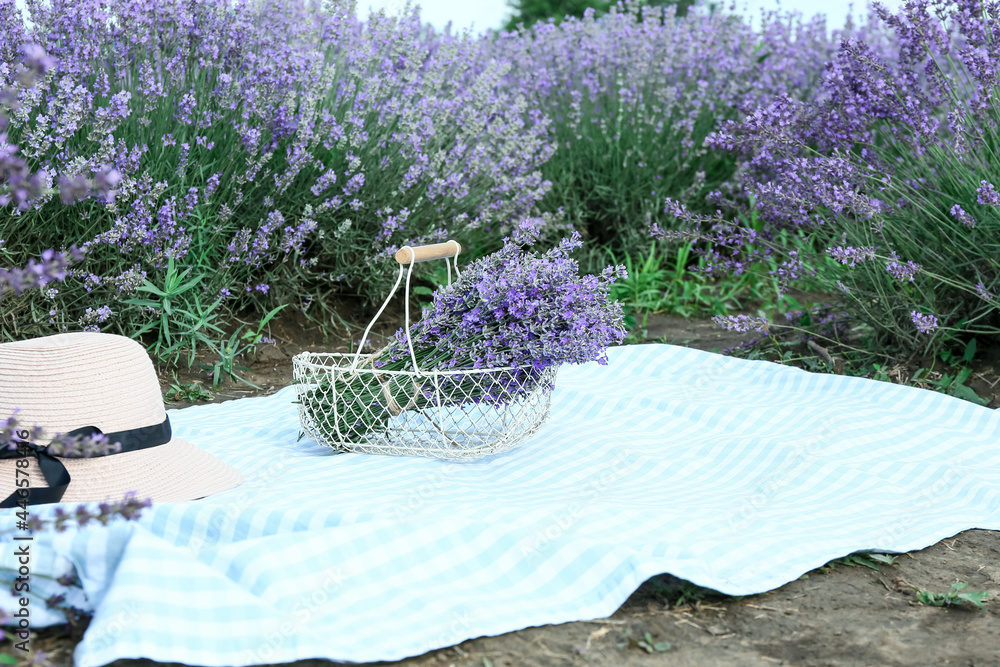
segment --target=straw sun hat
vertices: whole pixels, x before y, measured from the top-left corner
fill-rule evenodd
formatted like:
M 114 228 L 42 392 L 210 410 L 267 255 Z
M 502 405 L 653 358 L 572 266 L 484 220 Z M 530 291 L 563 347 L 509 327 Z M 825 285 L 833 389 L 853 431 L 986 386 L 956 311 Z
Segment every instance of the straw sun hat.
M 0 345 L 0 423 L 16 413 L 20 440 L 33 425 L 44 429 L 41 439 L 26 446 L 33 451 L 27 458 L 29 503 L 119 501 L 131 490 L 141 499 L 151 498 L 154 503 L 194 500 L 235 487 L 244 480 L 240 472 L 188 442 L 172 436 L 154 368 L 142 345 L 124 336 L 99 333 L 67 333 Z M 119 452 L 84 459 L 48 455 L 44 449 L 57 433 L 82 435 L 96 432 L 92 426 L 122 446 Z M 19 500 L 18 491 L 17 452 L 0 445 L 0 507 L 12 507 Z

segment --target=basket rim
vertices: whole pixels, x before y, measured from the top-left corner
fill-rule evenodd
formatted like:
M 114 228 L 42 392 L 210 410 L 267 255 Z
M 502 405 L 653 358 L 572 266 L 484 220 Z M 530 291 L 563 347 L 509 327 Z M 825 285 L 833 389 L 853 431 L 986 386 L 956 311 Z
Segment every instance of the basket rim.
M 501 371 L 524 370 L 536 370 L 533 365 L 527 365 L 473 369 L 423 369 L 419 371 L 409 370 L 387 370 L 369 367 L 361 367 L 360 362 L 373 358 L 376 354 L 358 354 L 359 366 L 352 372 L 369 374 L 418 376 L 483 374 Z M 314 362 L 312 359 L 331 359 L 336 361 L 349 359 L 353 360 L 356 355 L 352 353 L 320 353 L 305 351 L 292 356 L 293 365 L 303 369 L 350 371 L 350 366 L 332 366 Z M 555 364 L 543 368 L 540 372 L 544 372 L 557 369 L 560 364 Z

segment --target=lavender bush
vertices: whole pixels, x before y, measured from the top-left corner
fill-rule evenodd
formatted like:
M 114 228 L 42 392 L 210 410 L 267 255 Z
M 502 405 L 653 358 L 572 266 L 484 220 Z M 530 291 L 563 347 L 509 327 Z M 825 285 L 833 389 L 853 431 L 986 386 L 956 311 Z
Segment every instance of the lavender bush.
M 1000 74 L 996 40 L 1000 3 L 975 0 L 910 0 L 897 15 L 877 6 L 878 17 L 892 30 L 899 48 L 894 62 L 887 62 L 864 39 L 845 40 L 823 77 L 824 97 L 818 102 L 802 103 L 785 96 L 758 110 L 742 124 L 730 124 L 709 141 L 713 145 L 731 149 L 748 160 L 747 190 L 757 198 L 761 232 L 724 224 L 715 236 L 713 272 L 738 271 L 762 258 L 765 244 L 781 259 L 785 280 L 811 274 L 826 289 L 846 295 L 854 319 L 870 332 L 868 347 L 892 351 L 930 350 L 955 337 L 1000 335 L 999 199 L 994 187 L 1000 180 L 995 151 L 1000 134 L 997 79 Z M 813 243 L 792 249 L 775 242 L 778 230 L 806 231 Z M 675 200 L 668 207 L 681 218 L 702 223 Z M 756 244 L 754 253 L 745 252 L 748 244 Z
M 705 144 L 705 137 L 727 119 L 739 119 L 778 95 L 807 100 L 816 93 L 825 62 L 834 54 L 841 30 L 828 37 L 823 16 L 806 21 L 798 14 L 762 13 L 759 32 L 739 17 L 698 4 L 683 17 L 676 16 L 676 7 L 645 7 L 636 1 L 624 0 L 607 15 L 596 18 L 590 9 L 582 19 L 570 17 L 558 24 L 538 23 L 532 29 L 499 35 L 495 49 L 515 65 L 506 79 L 511 87 L 524 91 L 531 102 L 552 119 L 552 131 L 557 150 L 541 171 L 554 184 L 542 203 L 546 211 L 565 210 L 567 220 L 583 233 L 588 243 L 609 244 L 617 252 L 649 248 L 647 229 L 652 223 L 667 228 L 677 225 L 663 209 L 664 196 L 676 197 L 700 213 L 715 209 L 704 197 L 717 189 L 736 197 L 741 192 L 738 157 Z
M 65 281 L 70 264 L 81 261 L 84 253 L 75 246 L 64 252 L 58 252 L 50 248 L 41 251 L 39 259 L 31 257 L 23 267 L 3 267 L 11 253 L 4 239 L 0 237 L 0 301 L 6 293 L 18 296 L 28 290 L 43 287 L 52 282 Z M 49 177 L 46 172 L 32 172 L 24 159 L 18 155 L 19 147 L 10 143 L 5 131 L 9 123 L 7 113 L 0 109 L 0 209 L 14 205 L 20 210 L 26 208 L 29 198 L 40 196 Z M 56 61 L 37 44 L 23 43 L 16 48 L 9 42 L 2 45 L 4 60 L 3 72 L 5 85 L 0 85 L 0 104 L 11 110 L 19 110 L 15 90 L 9 86 L 15 80 L 17 85 L 27 90 L 37 85 L 38 80 L 56 65 Z M 97 174 L 99 189 L 93 190 L 95 183 L 90 181 L 77 184 L 77 188 L 85 188 L 88 194 L 92 192 L 100 196 L 108 196 L 118 177 L 116 172 L 102 169 Z
M 514 368 L 514 372 L 493 376 L 456 374 L 440 382 L 441 400 L 498 404 L 514 401 L 533 389 L 544 369 L 564 363 L 607 362 L 606 347 L 620 343 L 626 335 L 621 305 L 608 299 L 609 286 L 626 272 L 623 266 L 606 268 L 600 275 L 580 275 L 579 265 L 569 255 L 582 244 L 578 233 L 562 240 L 556 247 L 541 253 L 527 250 L 538 240 L 542 229 L 538 221 L 526 220 L 505 241 L 502 250 L 472 262 L 456 282 L 438 289 L 411 332 L 414 356 L 421 371 Z M 419 410 L 435 403 L 429 384 L 417 388 L 408 376 L 390 376 L 380 385 L 371 383 L 368 376 L 348 375 L 331 389 L 328 375 L 300 400 L 310 405 L 309 413 L 340 421 L 326 432 L 363 434 L 384 428 L 401 406 Z M 414 371 L 406 331 L 400 328 L 391 344 L 371 356 L 365 363 L 377 369 L 391 371 Z
M 27 28 L 11 0 L 0 3 L 1 53 L 9 53 L 23 40 L 36 40 L 60 61 L 39 88 L 22 88 L 2 69 L 17 94 L 8 134 L 31 164 L 60 185 L 61 202 L 50 189 L 30 198 L 21 215 L 0 223 L 10 262 L 21 264 L 57 239 L 77 243 L 88 253 L 58 293 L 29 295 L 8 304 L 15 316 L 40 322 L 35 333 L 98 324 L 127 333 L 159 315 L 152 308 L 125 303 L 141 285 L 162 285 L 170 256 L 202 278 L 198 289 L 183 297 L 188 311 L 197 311 L 193 301 L 230 308 L 306 300 L 324 307 L 329 292 L 356 290 L 374 300 L 384 286 L 388 259 L 398 246 L 472 235 L 501 237 L 510 222 L 528 213 L 548 188 L 538 169 L 552 151 L 544 118 L 529 113 L 525 97 L 500 85 L 508 66 L 491 57 L 470 67 L 468 60 L 484 52 L 470 35 L 437 34 L 421 25 L 416 10 L 391 18 L 379 14 L 361 23 L 342 1 L 319 6 L 293 0 L 268 0 L 228 3 L 79 0 L 28 1 L 33 28 Z M 84 185 L 96 179 L 107 164 L 119 172 L 114 197 L 89 197 Z M 101 323 L 84 322 L 87 307 L 108 314 Z

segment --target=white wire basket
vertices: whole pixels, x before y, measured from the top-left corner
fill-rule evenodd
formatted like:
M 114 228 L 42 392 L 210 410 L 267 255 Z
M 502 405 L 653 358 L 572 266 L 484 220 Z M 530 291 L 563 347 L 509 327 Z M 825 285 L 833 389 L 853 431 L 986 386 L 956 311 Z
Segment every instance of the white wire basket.
M 405 246 L 395 254 L 401 268 L 394 287 L 361 338 L 364 342 L 406 275 L 405 332 L 413 370 L 383 370 L 373 365 L 379 354 L 352 354 L 304 352 L 293 357 L 293 378 L 297 388 L 299 420 L 304 431 L 320 444 L 342 451 L 451 459 L 476 458 L 507 450 L 534 434 L 549 416 L 557 367 L 548 367 L 539 372 L 529 366 L 480 369 L 420 370 L 410 335 L 409 294 L 413 265 L 418 262 L 451 257 L 458 277 L 457 257 L 462 247 L 455 241 L 416 247 Z M 452 276 L 452 263 L 448 263 L 448 283 Z

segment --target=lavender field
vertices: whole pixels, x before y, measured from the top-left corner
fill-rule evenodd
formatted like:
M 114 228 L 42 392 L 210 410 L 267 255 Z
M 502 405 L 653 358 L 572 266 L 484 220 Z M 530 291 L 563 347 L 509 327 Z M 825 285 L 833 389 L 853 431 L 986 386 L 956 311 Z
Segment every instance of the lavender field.
M 213 3 L 59 2 L 29 2 L 30 28 L 11 0 L 2 4 L 2 69 L 5 109 L 0 266 L 5 295 L 0 326 L 5 339 L 84 329 L 143 335 L 160 356 L 178 358 L 227 331 L 235 312 L 265 314 L 281 304 L 329 324 L 331 295 L 350 292 L 374 303 L 386 292 L 392 252 L 403 246 L 456 238 L 477 257 L 494 250 L 519 221 L 536 220 L 552 243 L 572 228 L 585 237 L 579 260 L 590 270 L 658 248 L 682 247 L 691 252 L 680 269 L 725 283 L 750 273 L 773 285 L 772 302 L 797 281 L 847 298 L 839 320 L 867 333 L 865 349 L 893 353 L 997 339 L 998 315 L 996 116 L 995 2 L 910 2 L 897 16 L 875 8 L 865 25 L 827 32 L 823 17 L 765 15 L 758 31 L 737 16 L 695 8 L 687 17 L 625 1 L 615 13 L 495 35 L 449 34 L 421 24 L 418 11 L 361 21 L 338 2 L 317 5 L 281 0 L 239 3 L 231 10 Z M 723 326 L 766 330 L 762 317 L 726 317 L 728 306 L 718 305 Z

